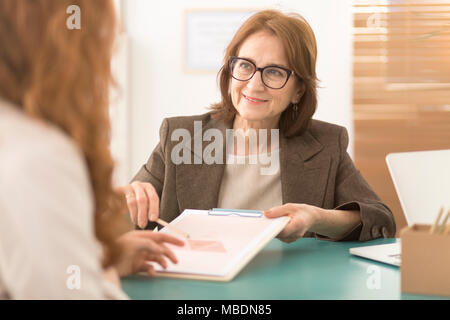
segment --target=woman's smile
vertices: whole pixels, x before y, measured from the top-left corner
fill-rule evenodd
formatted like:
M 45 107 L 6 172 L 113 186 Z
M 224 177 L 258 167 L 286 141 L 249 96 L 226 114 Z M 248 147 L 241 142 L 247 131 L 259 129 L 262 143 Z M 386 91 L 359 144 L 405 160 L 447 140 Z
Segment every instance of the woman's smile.
M 261 99 L 254 97 L 243 94 L 242 94 L 243 96 L 246 100 L 248 102 L 251 104 L 261 105 L 262 104 L 268 101 L 268 100 Z

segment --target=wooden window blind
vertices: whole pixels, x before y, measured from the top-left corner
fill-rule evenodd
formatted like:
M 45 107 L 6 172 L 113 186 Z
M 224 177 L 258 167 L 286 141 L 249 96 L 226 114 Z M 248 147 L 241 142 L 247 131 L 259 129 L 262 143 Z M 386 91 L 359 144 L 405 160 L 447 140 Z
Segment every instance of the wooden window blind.
M 400 0 L 393 1 L 381 0 L 353 1 L 353 108 L 355 140 L 354 145 L 354 158 L 356 165 L 380 197 L 393 210 L 397 225 L 397 232 L 407 224 L 386 166 L 385 157 L 389 152 L 398 152 L 439 149 L 450 149 L 450 1 Z

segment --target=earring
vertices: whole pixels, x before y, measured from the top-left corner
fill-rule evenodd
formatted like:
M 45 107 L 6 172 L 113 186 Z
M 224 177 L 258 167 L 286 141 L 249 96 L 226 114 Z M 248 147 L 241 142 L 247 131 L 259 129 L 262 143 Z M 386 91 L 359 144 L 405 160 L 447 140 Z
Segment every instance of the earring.
M 294 121 L 296 117 L 298 112 L 298 103 L 297 103 L 293 104 L 293 106 L 292 118 Z

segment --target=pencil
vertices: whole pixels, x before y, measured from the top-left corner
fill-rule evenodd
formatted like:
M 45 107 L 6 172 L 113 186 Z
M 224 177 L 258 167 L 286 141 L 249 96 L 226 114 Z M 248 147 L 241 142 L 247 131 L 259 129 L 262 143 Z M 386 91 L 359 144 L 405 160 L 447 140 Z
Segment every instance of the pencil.
M 449 218 L 450 214 L 450 208 L 447 212 L 447 213 L 440 228 L 440 232 L 445 233 L 447 232 L 446 228 L 447 226 L 447 222 Z
M 450 223 L 446 228 L 445 233 L 443 234 L 447 235 L 450 234 Z
M 161 225 L 168 228 L 168 229 L 173 231 L 179 234 L 188 239 L 190 238 L 188 234 L 184 232 L 163 220 L 161 219 L 159 219 L 155 221 Z
M 431 234 L 435 232 L 439 225 L 439 222 L 442 215 L 444 209 L 442 205 L 439 211 L 435 221 L 430 231 Z

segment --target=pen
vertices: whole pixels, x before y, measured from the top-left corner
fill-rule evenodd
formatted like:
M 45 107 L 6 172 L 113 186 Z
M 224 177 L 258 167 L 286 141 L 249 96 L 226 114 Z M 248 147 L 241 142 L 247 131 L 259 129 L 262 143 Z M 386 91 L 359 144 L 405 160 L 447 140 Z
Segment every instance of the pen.
M 186 233 L 175 227 L 171 225 L 165 221 L 159 218 L 156 222 L 161 225 L 168 228 L 168 229 L 173 231 L 179 234 L 188 239 L 190 238 L 189 234 Z

